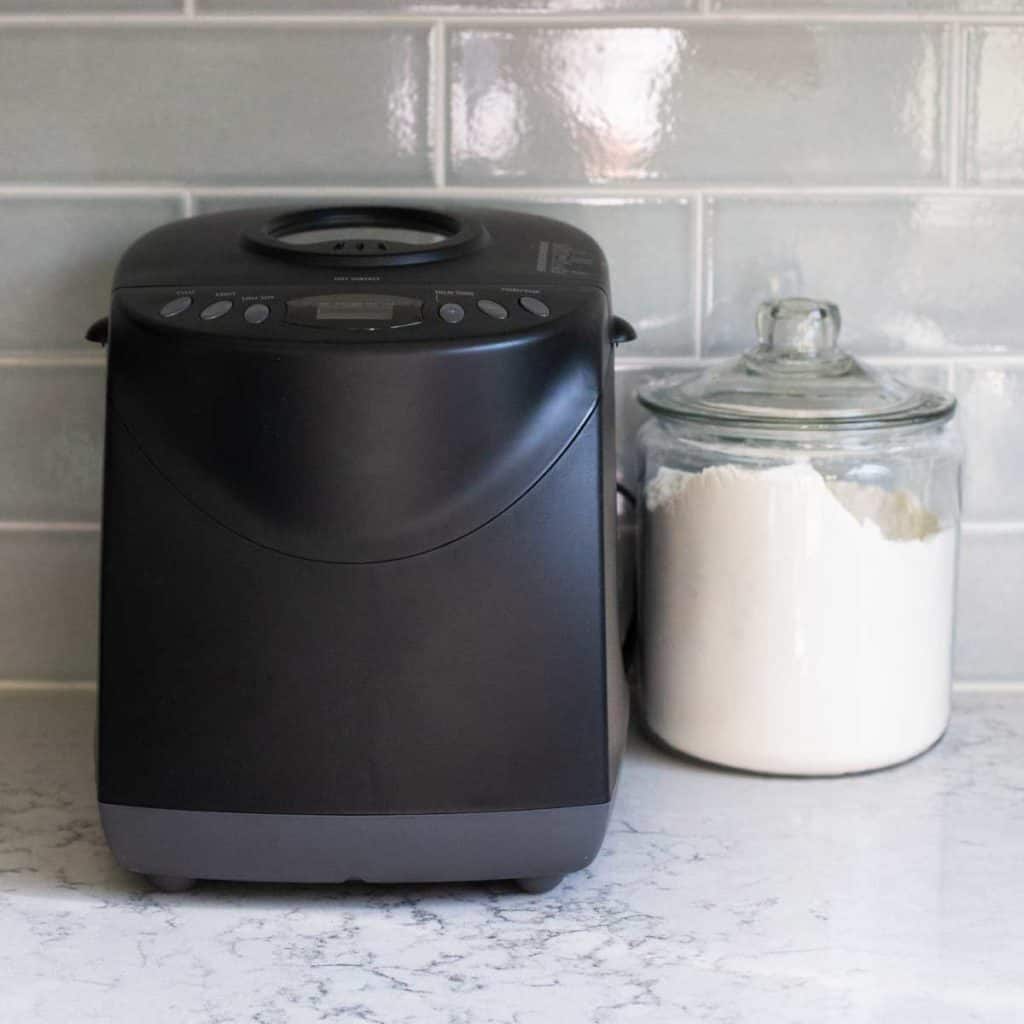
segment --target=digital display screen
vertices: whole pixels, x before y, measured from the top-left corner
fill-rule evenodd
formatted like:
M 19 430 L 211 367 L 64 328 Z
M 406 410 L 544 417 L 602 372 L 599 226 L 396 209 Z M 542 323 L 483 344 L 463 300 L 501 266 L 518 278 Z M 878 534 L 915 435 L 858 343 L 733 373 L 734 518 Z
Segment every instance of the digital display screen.
M 394 313 L 394 303 L 386 296 L 337 296 L 320 300 L 316 305 L 316 320 L 348 320 L 391 321 Z
M 286 320 L 290 323 L 340 331 L 378 331 L 398 327 L 414 325 L 422 321 L 423 301 L 415 297 L 375 292 L 350 292 L 301 296 L 288 300 Z

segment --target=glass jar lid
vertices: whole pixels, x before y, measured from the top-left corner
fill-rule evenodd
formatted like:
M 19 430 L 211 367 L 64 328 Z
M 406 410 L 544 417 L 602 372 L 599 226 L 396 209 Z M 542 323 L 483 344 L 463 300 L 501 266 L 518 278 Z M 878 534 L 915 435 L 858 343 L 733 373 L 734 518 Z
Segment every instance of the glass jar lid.
M 882 371 L 862 364 L 837 345 L 841 319 L 838 307 L 830 302 L 801 298 L 789 298 L 762 303 L 756 317 L 758 344 L 738 357 L 704 369 L 667 377 L 638 389 L 639 402 L 656 414 L 711 424 L 786 429 L 867 429 L 911 425 L 947 419 L 955 412 L 956 399 L 946 392 L 916 387 Z

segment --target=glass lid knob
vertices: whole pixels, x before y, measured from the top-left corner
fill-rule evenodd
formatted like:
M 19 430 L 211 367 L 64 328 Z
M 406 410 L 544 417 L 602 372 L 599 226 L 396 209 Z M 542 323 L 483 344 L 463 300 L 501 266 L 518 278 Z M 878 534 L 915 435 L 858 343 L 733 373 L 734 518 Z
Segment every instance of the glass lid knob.
M 838 347 L 838 337 L 841 325 L 840 311 L 836 305 L 826 301 L 803 298 L 789 298 L 761 303 L 756 316 L 758 345 L 744 355 L 750 369 L 760 372 L 807 372 L 832 374 L 845 372 L 850 367 L 851 358 Z

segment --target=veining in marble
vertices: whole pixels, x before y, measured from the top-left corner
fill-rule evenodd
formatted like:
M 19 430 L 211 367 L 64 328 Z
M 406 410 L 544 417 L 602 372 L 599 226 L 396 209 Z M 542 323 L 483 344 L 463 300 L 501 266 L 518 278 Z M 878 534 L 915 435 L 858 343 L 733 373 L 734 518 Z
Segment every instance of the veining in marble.
M 92 800 L 92 690 L 0 691 L 0 1022 L 307 1023 L 327 1021 L 472 1024 L 707 1022 L 714 1024 L 1019 1022 L 1024 1002 L 1024 760 L 1024 697 L 994 693 L 959 693 L 950 734 L 934 752 L 895 770 L 839 780 L 770 779 L 716 770 L 672 758 L 633 738 L 606 847 L 592 866 L 544 897 L 520 894 L 512 885 L 291 887 L 209 883 L 188 894 L 160 895 L 114 864 L 104 844 Z

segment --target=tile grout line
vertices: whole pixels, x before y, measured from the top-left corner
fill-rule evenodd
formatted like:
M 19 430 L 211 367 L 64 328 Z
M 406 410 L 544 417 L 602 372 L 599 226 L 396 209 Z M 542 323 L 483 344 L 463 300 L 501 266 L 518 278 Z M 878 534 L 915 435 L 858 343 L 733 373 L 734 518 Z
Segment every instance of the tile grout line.
M 6 520 L 0 519 L 0 533 L 15 533 L 24 532 L 47 533 L 98 533 L 101 527 L 99 521 L 53 521 L 31 520 Z
M 8 520 L 0 519 L 0 534 L 5 533 L 33 532 L 40 533 L 98 533 L 101 529 L 100 521 L 57 521 L 35 520 Z M 964 533 L 976 535 L 1024 534 L 1024 521 L 1010 520 L 988 521 L 967 519 L 960 524 Z
M 679 12 L 671 11 L 630 14 L 619 11 L 575 13 L 512 13 L 504 12 L 444 15 L 443 19 L 447 25 L 543 28 L 659 27 L 738 24 L 783 25 L 848 24 L 874 26 L 906 25 L 911 27 L 956 24 L 1004 25 L 1017 26 L 1024 24 L 1024 13 L 884 11 L 867 12 L 794 9 L 783 11 L 752 10 L 712 11 L 708 0 L 702 0 L 697 10 Z M 348 12 L 267 13 L 253 12 L 225 13 L 199 13 L 193 0 L 183 0 L 180 12 L 0 13 L 0 28 L 17 26 L 52 28 L 67 26 L 171 26 L 182 25 L 234 27 L 344 25 L 373 28 L 396 25 L 429 26 L 437 20 L 437 14 Z
M 949 186 L 957 190 L 961 183 L 963 163 L 963 128 L 962 121 L 963 99 L 963 35 L 960 25 L 954 23 L 950 30 L 948 59 L 949 63 L 947 87 L 948 146 L 947 151 Z
M 1024 367 L 1024 353 L 962 352 L 926 355 L 906 354 L 856 353 L 878 366 L 906 367 L 932 367 L 945 368 L 952 374 L 957 366 L 991 369 Z M 104 353 L 82 354 L 54 350 L 46 352 L 20 351 L 0 352 L 0 367 L 17 368 L 105 368 L 107 361 Z M 647 370 L 700 367 L 731 356 L 733 351 L 714 354 L 680 355 L 619 356 L 616 360 L 617 370 Z M 948 383 L 952 387 L 953 379 L 951 375 Z
M 445 22 L 439 18 L 435 23 L 432 31 L 433 52 L 431 66 L 431 94 L 433 98 L 435 122 L 433 136 L 435 150 L 433 163 L 434 183 L 437 188 L 444 189 L 446 185 L 447 173 L 448 127 L 447 76 L 447 33 Z
M 703 322 L 705 279 L 704 252 L 705 247 L 704 228 L 704 195 L 698 192 L 693 201 L 693 217 L 691 247 L 692 273 L 693 277 L 691 298 L 694 304 L 692 324 L 694 353 L 695 358 L 701 358 L 703 346 Z
M 933 198 L 1024 199 L 1024 186 L 985 187 L 940 185 L 815 185 L 688 183 L 661 186 L 631 185 L 592 185 L 582 181 L 575 184 L 554 186 L 534 185 L 504 186 L 476 185 L 444 186 L 445 196 L 475 200 L 491 198 L 528 199 L 574 199 L 585 202 L 589 199 L 616 198 L 636 202 L 661 199 L 730 198 L 775 198 L 780 199 Z M 220 185 L 189 185 L 161 182 L 150 184 L 128 182 L 97 185 L 0 182 L 0 200 L 14 200 L 26 198 L 177 198 L 187 192 L 197 197 L 338 196 L 428 197 L 440 191 L 436 184 L 400 185 L 339 185 L 328 183 L 300 186 L 280 184 Z
M 878 366 L 905 367 L 927 367 L 952 368 L 959 366 L 994 368 L 1015 368 L 1024 367 L 1024 353 L 1005 354 L 997 353 L 965 353 L 925 355 L 876 354 L 854 351 L 855 354 Z M 619 356 L 616 360 L 616 368 L 628 370 L 647 370 L 699 367 L 739 354 L 730 351 L 718 354 L 697 356 L 687 355 Z
M 95 679 L 51 680 L 42 679 L 36 680 L 0 679 L 0 693 L 41 692 L 79 693 L 97 690 L 97 683 Z M 1020 696 L 1024 697 L 1024 679 L 1019 680 L 1010 679 L 1006 680 L 957 680 L 952 683 L 953 694 L 982 694 L 987 693 Z

